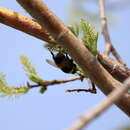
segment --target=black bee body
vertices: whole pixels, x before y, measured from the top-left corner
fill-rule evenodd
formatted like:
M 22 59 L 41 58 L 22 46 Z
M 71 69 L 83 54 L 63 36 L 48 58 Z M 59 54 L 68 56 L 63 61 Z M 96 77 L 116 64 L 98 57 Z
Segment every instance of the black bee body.
M 66 55 L 62 53 L 57 53 L 55 56 L 52 51 L 51 53 L 55 63 L 58 67 L 59 68 L 64 72 L 66 73 L 70 73 L 75 74 L 77 70 L 76 69 L 76 64 L 74 64 L 73 60 L 69 58 L 67 54 Z
M 46 60 L 48 63 L 49 64 L 62 70 L 63 72 L 68 73 L 74 74 L 78 72 L 76 64 L 73 62 L 73 59 L 69 58 L 70 57 L 66 54 L 60 53 L 60 52 L 55 55 L 54 54 L 52 51 L 51 53 L 54 60 L 54 62 L 49 61 L 51 60 Z M 83 91 L 85 92 L 96 93 L 96 90 L 95 85 L 92 81 L 91 85 L 92 83 L 92 90 L 91 88 L 87 89 L 77 89 L 67 90 L 67 92 L 73 92 L 77 91 L 78 92 Z M 81 76 L 81 81 L 83 81 L 84 76 Z

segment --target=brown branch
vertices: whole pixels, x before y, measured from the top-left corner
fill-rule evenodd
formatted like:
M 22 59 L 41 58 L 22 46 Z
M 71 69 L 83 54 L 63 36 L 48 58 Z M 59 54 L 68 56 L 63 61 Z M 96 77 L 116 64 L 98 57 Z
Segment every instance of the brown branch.
M 125 64 L 116 50 L 112 44 L 108 29 L 107 23 L 107 19 L 105 15 L 105 0 L 99 0 L 99 5 L 100 15 L 101 23 L 102 33 L 104 37 L 106 44 L 105 45 L 105 49 L 104 54 L 108 55 L 107 56 L 110 54 L 111 51 L 114 57 L 115 55 L 115 57 L 119 63 L 123 64 L 124 66 Z
M 116 102 L 120 99 L 121 99 L 125 92 L 126 93 L 130 88 L 130 78 L 129 78 L 124 82 L 124 86 L 122 88 L 118 88 L 113 91 L 101 102 L 88 112 L 80 116 L 79 119 L 78 119 L 73 123 L 71 127 L 66 130 L 80 130 L 84 128 L 86 126 L 92 121 L 105 111 L 107 109 L 111 106 L 112 106 L 112 104 Z
M 124 86 L 119 82 L 114 79 L 100 64 L 97 60 L 88 50 L 81 41 L 77 40 L 75 37 L 55 15 L 49 9 L 46 5 L 39 0 L 26 0 L 28 1 L 22 0 L 17 0 L 17 1 L 23 8 L 27 10 L 32 17 L 37 20 L 40 25 L 47 30 L 52 37 L 58 41 L 63 48 L 67 49 L 69 53 L 77 63 L 82 69 L 90 78 L 106 95 L 110 93 L 114 88 L 119 87 L 119 88 Z M 120 101 L 115 104 L 121 109 L 129 116 L 130 116 L 130 95 L 126 94 L 120 99 Z
M 96 88 L 95 90 L 91 89 L 69 89 L 65 91 L 68 92 L 89 92 L 95 94 L 96 94 Z
M 42 28 L 40 24 L 39 24 L 34 20 L 30 18 L 27 17 L 15 12 L 16 11 L 12 11 L 8 9 L 0 7 L 0 23 L 4 24 L 11 27 L 24 32 L 33 36 L 44 41 L 54 44 L 58 44 L 56 42 L 51 39 L 49 34 L 46 30 Z
M 77 80 L 81 80 L 81 77 L 75 77 L 73 78 L 60 80 L 51 80 L 53 81 L 42 80 L 38 83 L 35 85 L 30 85 L 27 81 L 27 85 L 31 88 L 39 87 L 42 86 L 46 86 L 46 87 L 51 85 L 62 84 L 60 83 L 65 83 Z
M 42 28 L 40 24 L 39 24 L 35 21 L 30 18 L 27 17 L 10 10 L 1 7 L 0 10 L 0 22 L 6 25 L 14 28 L 21 31 L 25 31 L 24 32 L 34 36 L 35 37 L 36 37 L 44 41 L 51 43 L 49 37 L 51 36 L 45 31 L 46 30 Z M 115 78 L 120 81 L 123 82 L 129 75 L 130 77 L 130 72 L 128 68 L 124 67 L 120 64 L 119 64 L 115 61 L 108 57 L 107 57 L 104 55 L 99 54 L 98 57 L 98 59 L 102 65 L 106 68 L 107 71 L 111 73 L 114 77 Z M 114 71 L 113 69 L 114 67 Z
M 55 44 L 54 42 L 50 41 L 49 37 L 51 36 L 45 31 L 46 30 L 42 28 L 40 24 L 39 24 L 35 21 L 30 18 L 27 17 L 17 13 L 8 9 L 4 8 L 1 7 L 0 10 L 0 21 L 1 23 L 14 28 L 21 31 L 25 31 L 24 32 L 29 34 L 42 40 L 50 43 L 54 43 Z M 122 82 L 127 78 L 128 78 L 129 75 L 130 77 L 130 70 L 128 68 L 124 67 L 120 64 L 119 64 L 115 61 L 110 58 L 105 56 L 106 55 L 100 54 L 98 55 L 98 59 L 102 65 L 106 68 L 107 71 L 111 73 L 114 77 L 115 78 L 120 81 Z M 17 14 L 17 18 L 16 16 Z M 114 71 L 113 69 L 114 67 Z
M 122 82 L 130 76 L 130 69 L 116 61 L 109 57 L 103 54 L 98 54 L 97 57 L 98 60 L 107 71 L 116 79 L 121 82 Z
M 65 91 L 67 92 L 89 92 L 95 94 L 97 93 L 96 87 L 94 83 L 89 79 L 89 81 L 88 79 L 89 89 L 69 89 Z M 81 78 L 82 78 L 82 77 L 81 76 Z

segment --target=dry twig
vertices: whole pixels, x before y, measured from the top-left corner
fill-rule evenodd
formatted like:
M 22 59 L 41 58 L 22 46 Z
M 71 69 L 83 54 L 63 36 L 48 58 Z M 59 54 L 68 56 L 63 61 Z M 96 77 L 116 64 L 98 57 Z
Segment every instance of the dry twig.
M 80 130 L 86 126 L 92 121 L 105 111 L 107 109 L 114 103 L 120 99 L 121 99 L 124 94 L 125 93 L 129 90 L 127 89 L 130 89 L 130 78 L 129 78 L 124 82 L 124 86 L 120 88 L 117 88 L 110 93 L 102 102 L 86 113 L 82 115 L 73 123 L 71 127 L 66 130 Z
M 104 54 L 106 54 L 108 56 L 111 51 L 113 55 L 114 57 L 115 55 L 115 57 L 119 63 L 123 64 L 124 66 L 125 64 L 116 50 L 112 44 L 108 29 L 107 23 L 107 19 L 105 15 L 105 0 L 99 0 L 99 4 L 100 14 L 101 23 L 102 31 L 105 41 L 106 45 L 105 44 L 105 49 Z

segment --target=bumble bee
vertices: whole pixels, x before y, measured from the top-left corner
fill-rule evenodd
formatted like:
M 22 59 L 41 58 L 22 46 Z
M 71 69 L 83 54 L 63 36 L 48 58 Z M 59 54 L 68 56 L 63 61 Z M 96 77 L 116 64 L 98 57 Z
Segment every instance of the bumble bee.
M 69 57 L 67 54 L 64 54 L 60 52 L 55 55 L 52 51 L 51 53 L 52 57 L 55 63 L 56 64 L 52 64 L 54 63 L 49 60 L 46 60 L 48 63 L 56 67 L 60 68 L 63 72 L 68 73 L 75 74 L 77 70 L 76 64 L 72 61 L 74 60 L 70 58 Z
M 72 58 L 68 58 L 70 57 L 66 54 L 64 54 L 60 52 L 55 55 L 51 50 L 52 59 L 53 57 L 54 62 L 51 61 L 47 59 L 47 61 L 46 59 L 47 63 L 55 67 L 59 68 L 65 73 L 76 74 L 74 73 L 78 72 L 77 67 Z M 82 91 L 86 92 L 95 93 L 96 95 L 96 91 L 95 84 L 92 82 L 91 81 L 92 88 L 86 89 L 77 89 L 67 90 L 67 92 L 72 92 L 76 91 L 78 92 Z M 85 76 L 81 76 L 81 81 L 83 81 L 84 77 Z

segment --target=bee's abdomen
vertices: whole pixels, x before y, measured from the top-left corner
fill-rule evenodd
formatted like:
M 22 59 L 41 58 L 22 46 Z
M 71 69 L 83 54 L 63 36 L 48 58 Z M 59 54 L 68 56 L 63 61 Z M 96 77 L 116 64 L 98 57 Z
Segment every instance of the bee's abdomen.
M 76 73 L 76 65 L 69 61 L 67 62 L 62 62 L 60 65 L 61 70 L 66 73 L 72 73 L 72 74 Z
M 60 69 L 62 70 L 62 71 L 66 73 L 71 73 L 72 69 L 73 71 L 73 66 L 66 66 Z
M 54 60 L 57 65 L 59 65 L 64 62 L 65 58 L 66 57 L 62 54 L 58 54 L 54 57 L 53 58 Z
M 55 57 L 53 53 L 51 53 L 53 56 L 53 58 L 56 64 L 63 72 L 68 73 L 72 73 L 72 74 L 76 73 L 76 65 L 72 62 L 74 61 L 70 59 L 61 53 L 58 53 Z

